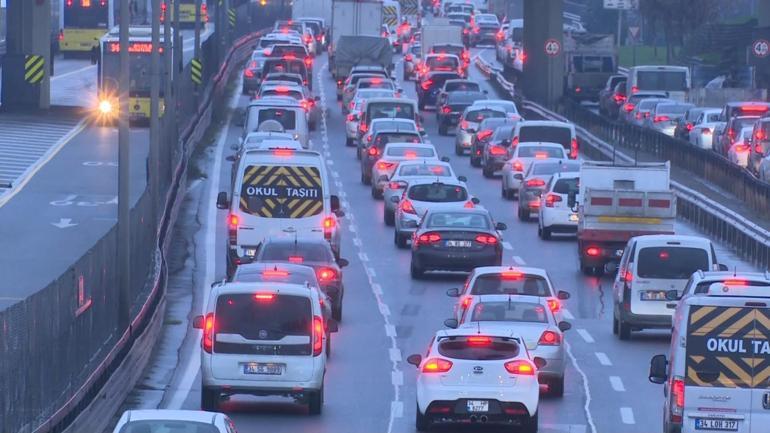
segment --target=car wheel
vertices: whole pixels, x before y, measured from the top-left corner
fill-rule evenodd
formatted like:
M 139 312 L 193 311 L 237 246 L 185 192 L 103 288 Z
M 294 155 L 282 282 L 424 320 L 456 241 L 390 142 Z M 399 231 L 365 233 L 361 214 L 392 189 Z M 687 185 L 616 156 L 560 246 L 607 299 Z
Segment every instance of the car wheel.
M 346 141 L 345 144 L 346 146 L 350 146 L 354 145 L 352 138 L 348 137 L 346 137 Z
M 316 122 L 310 122 L 309 124 L 309 128 L 311 131 L 315 131 L 317 129 L 317 125 Z
M 523 433 L 538 433 L 538 412 L 536 411 L 534 415 L 528 419 L 523 422 L 520 430 L 519 431 Z
M 377 200 L 382 199 L 383 195 L 383 193 L 379 191 L 373 183 L 372 182 L 371 194 L 372 198 Z
M 525 212 L 523 207 L 520 202 L 518 208 L 518 219 L 521 221 L 525 222 L 529 220 L 529 216 L 527 212 Z
M 386 208 L 384 211 L 384 221 L 387 226 L 393 226 L 395 222 L 395 213 L 393 212 L 389 212 Z
M 428 430 L 430 426 L 430 421 L 428 417 L 421 413 L 418 405 L 416 405 L 415 411 L 416 415 L 415 420 L 415 424 L 416 430 L 420 432 L 424 432 Z
M 310 392 L 308 398 L 308 409 L 309 415 L 320 415 L 322 411 L 323 402 L 324 394 L 324 389 L 323 384 L 320 389 L 317 391 Z
M 412 258 L 410 266 L 410 271 L 412 279 L 416 279 L 417 280 L 421 279 L 424 275 L 424 269 L 416 264 L 414 258 Z
M 613 316 L 613 318 L 612 331 L 614 335 L 618 335 L 619 331 L 619 322 L 617 318 L 618 317 Z
M 471 150 L 472 153 L 470 159 L 470 165 L 473 167 L 481 167 L 481 159 L 478 157 L 473 155 L 473 150 Z
M 328 360 L 331 356 L 331 334 L 327 334 L 326 337 L 326 357 Z
M 511 200 L 511 198 L 509 194 L 509 192 L 506 188 L 503 181 L 502 183 L 501 181 L 501 194 L 502 198 L 507 200 Z
M 550 396 L 559 398 L 563 397 L 564 391 L 564 377 L 552 379 L 549 383 L 549 392 Z
M 337 98 L 337 101 L 342 101 L 342 95 L 340 95 L 338 94 L 336 98 Z
M 362 155 L 361 152 L 361 148 L 357 146 L 356 152 L 356 156 L 358 160 L 361 160 Z
M 440 136 L 444 136 L 448 135 L 448 131 L 446 125 L 439 123 L 438 128 L 438 132 Z
M 218 390 L 206 387 L 203 387 L 201 391 L 201 406 L 202 410 L 206 411 L 217 412 L 219 409 L 219 405 L 220 393 Z
M 407 247 L 407 242 L 406 237 L 402 235 L 396 230 L 394 230 L 394 242 L 397 247 L 401 249 L 403 249 Z
M 337 303 L 332 305 L 332 312 L 331 310 L 332 318 L 338 323 L 342 321 L 342 299 L 340 299 Z
M 627 323 L 621 319 L 619 319 L 618 324 L 618 336 L 620 340 L 625 341 L 629 340 L 631 336 L 631 326 Z
M 455 144 L 455 154 L 458 156 L 463 156 L 463 152 L 461 147 L 457 144 Z
M 542 227 L 541 232 L 541 239 L 546 240 L 550 240 L 551 238 L 552 232 L 550 228 Z
M 424 110 L 425 108 L 425 103 L 423 99 L 419 98 L 418 99 L 418 109 L 420 110 Z
M 370 176 L 366 176 L 362 171 L 361 176 L 361 183 L 365 185 L 370 185 L 371 183 L 371 178 Z

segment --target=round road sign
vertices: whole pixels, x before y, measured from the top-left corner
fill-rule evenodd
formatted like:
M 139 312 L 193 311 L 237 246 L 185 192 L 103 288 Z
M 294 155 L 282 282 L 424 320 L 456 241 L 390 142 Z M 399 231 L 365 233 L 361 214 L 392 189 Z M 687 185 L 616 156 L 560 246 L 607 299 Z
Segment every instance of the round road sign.
M 548 56 L 554 57 L 561 53 L 561 43 L 557 40 L 552 38 L 547 40 L 546 41 L 544 46 L 545 52 Z
M 763 39 L 759 39 L 754 41 L 752 45 L 752 51 L 755 56 L 761 58 L 767 57 L 770 53 L 770 41 Z

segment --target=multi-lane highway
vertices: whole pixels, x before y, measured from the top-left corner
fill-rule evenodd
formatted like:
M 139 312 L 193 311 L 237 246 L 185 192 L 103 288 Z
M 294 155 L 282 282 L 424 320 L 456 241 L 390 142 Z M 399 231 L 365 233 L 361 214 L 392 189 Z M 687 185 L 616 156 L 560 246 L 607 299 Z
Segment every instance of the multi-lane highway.
M 311 432 L 414 432 L 415 401 L 414 368 L 404 362 L 407 355 L 424 352 L 433 334 L 451 314 L 454 299 L 445 296 L 446 289 L 462 285 L 465 275 L 440 275 L 417 281 L 409 276 L 409 251 L 394 248 L 392 228 L 383 225 L 382 202 L 371 199 L 369 187 L 360 184 L 354 147 L 345 147 L 344 118 L 334 96 L 334 83 L 327 73 L 324 56 L 316 58 L 316 87 L 327 115 L 317 131 L 311 135 L 313 148 L 325 155 L 333 185 L 345 208 L 342 255 L 352 263 L 343 273 L 346 289 L 344 321 L 333 338 L 333 351 L 326 378 L 326 401 L 322 417 L 308 417 L 301 406 L 274 405 L 276 400 L 235 396 L 220 407 L 233 418 L 239 431 Z M 646 380 L 650 356 L 668 351 L 669 333 L 661 331 L 637 332 L 629 342 L 620 342 L 612 333 L 611 278 L 587 277 L 578 271 L 576 242 L 571 237 L 547 242 L 538 239 L 535 224 L 520 222 L 516 217 L 516 202 L 504 201 L 499 194 L 499 179 L 486 179 L 462 157 L 454 156 L 454 137 L 439 137 L 433 112 L 423 112 L 430 140 L 441 154 L 450 157 L 456 173 L 467 176 L 469 188 L 498 221 L 506 222 L 504 264 L 545 267 L 558 289 L 571 292 L 565 316 L 574 326 L 568 334 L 569 359 L 564 398 L 543 398 L 540 409 L 540 432 L 591 432 L 644 433 L 661 430 L 662 389 Z M 199 332 L 191 329 L 187 320 L 200 311 L 211 282 L 223 278 L 225 271 L 226 213 L 214 208 L 216 192 L 228 189 L 230 144 L 236 141 L 241 129 L 229 122 L 213 149 L 207 164 L 208 180 L 191 184 L 180 236 L 186 237 L 185 263 L 172 278 L 167 328 L 146 378 L 126 407 L 155 407 L 196 409 L 200 407 Z M 753 269 L 720 246 L 719 261 L 739 270 Z M 493 98 L 496 91 L 473 66 L 470 77 L 480 82 Z M 678 224 L 675 231 L 681 234 L 698 234 L 690 226 Z M 245 106 L 248 98 L 237 95 L 232 99 L 232 106 Z M 409 97 L 414 97 L 413 82 L 400 82 Z M 476 49 L 472 55 L 485 55 L 484 49 Z M 158 390 L 148 397 L 147 388 Z

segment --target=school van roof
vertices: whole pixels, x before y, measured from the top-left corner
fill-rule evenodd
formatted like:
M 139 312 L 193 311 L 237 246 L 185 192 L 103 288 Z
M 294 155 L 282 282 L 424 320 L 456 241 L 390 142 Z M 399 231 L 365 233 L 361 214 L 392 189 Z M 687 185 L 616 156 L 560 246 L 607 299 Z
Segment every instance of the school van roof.
M 727 281 L 723 282 L 718 282 L 711 284 L 706 295 L 709 297 L 722 297 L 745 298 L 757 298 L 770 299 L 770 291 L 767 287 L 759 286 L 744 285 L 737 281 Z

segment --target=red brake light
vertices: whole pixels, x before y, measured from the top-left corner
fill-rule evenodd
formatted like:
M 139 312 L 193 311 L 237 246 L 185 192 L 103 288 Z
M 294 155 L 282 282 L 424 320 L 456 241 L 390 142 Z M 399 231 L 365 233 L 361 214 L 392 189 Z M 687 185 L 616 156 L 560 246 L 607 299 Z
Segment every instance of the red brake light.
M 442 108 L 442 112 L 445 114 L 449 114 L 451 111 L 450 107 L 446 106 L 443 106 Z
M 758 112 L 763 113 L 769 110 L 767 106 L 744 106 L 740 108 L 740 111 L 745 112 Z
M 440 242 L 441 238 L 440 234 L 435 232 L 431 232 L 429 233 L 425 233 L 421 235 L 417 238 L 418 244 L 430 244 Z
M 273 154 L 274 156 L 285 157 L 290 157 L 294 155 L 294 150 L 292 149 L 275 149 L 273 150 Z
M 635 105 L 631 103 L 627 103 L 625 104 L 624 104 L 623 108 L 626 112 L 630 112 L 629 113 L 633 111 L 635 107 Z
M 462 309 L 466 309 L 470 307 L 472 300 L 472 298 L 470 297 L 466 297 L 462 300 L 461 305 Z
M 304 258 L 301 256 L 289 256 L 287 260 L 291 263 L 299 264 L 304 262 Z
M 406 199 L 404 199 L 401 203 L 401 210 L 406 213 L 415 214 L 416 214 L 416 210 L 414 209 L 413 205 L 410 200 Z
M 682 416 L 685 400 L 685 386 L 684 382 L 681 378 L 677 378 L 672 381 L 671 392 L 671 399 L 673 404 L 671 406 L 671 421 L 677 423 L 682 423 Z
M 484 130 L 477 132 L 476 137 L 478 141 L 486 140 L 492 136 L 493 132 L 492 130 Z
M 238 215 L 232 214 L 228 216 L 228 221 L 230 228 L 237 228 L 239 224 L 239 219 Z
M 485 336 L 481 336 L 475 335 L 477 336 L 470 336 L 466 338 L 467 344 L 471 346 L 486 346 L 491 345 L 492 341 L 491 337 Z
M 626 99 L 625 95 L 617 94 L 618 93 L 614 94 L 613 99 L 614 99 L 616 103 L 621 103 L 625 101 Z
M 502 156 L 507 154 L 507 150 L 503 147 L 499 146 L 490 146 L 489 149 L 490 154 L 494 156 Z
M 599 256 L 601 253 L 601 249 L 597 247 L 588 247 L 585 251 L 585 252 L 588 256 L 595 257 Z
M 637 93 L 639 90 L 640 89 L 636 86 L 632 86 L 631 91 L 633 93 Z
M 561 345 L 561 336 L 553 331 L 544 331 L 539 340 L 538 345 L 552 346 Z
M 323 348 L 324 327 L 322 318 L 318 316 L 314 316 L 313 319 L 313 356 L 317 356 L 321 355 Z
M 348 114 L 347 119 L 348 121 L 352 121 L 351 122 L 355 120 L 355 118 L 354 114 Z
M 670 117 L 665 115 L 658 115 L 654 117 L 653 120 L 656 123 L 666 121 L 670 121 Z
M 520 375 L 535 376 L 535 367 L 529 361 L 523 360 L 514 360 L 516 361 L 511 361 L 504 364 L 505 368 L 508 372 L 512 374 Z
M 758 140 L 763 140 L 766 138 L 765 135 L 764 131 L 762 129 L 758 129 L 755 135 L 755 138 Z
M 255 74 L 254 73 L 251 69 L 248 68 L 244 70 L 244 75 L 248 78 L 253 78 Z
M 528 187 L 541 187 L 545 186 L 545 182 L 542 179 L 536 178 L 532 179 L 530 179 L 526 181 L 525 185 Z
M 333 217 L 325 217 L 323 221 L 323 228 L 326 229 L 330 229 L 335 227 L 336 223 Z
M 422 89 L 427 91 L 432 86 L 433 82 L 432 80 L 426 80 L 421 83 L 421 85 Z
M 523 164 L 519 161 L 515 161 L 513 164 L 513 168 L 514 170 L 519 172 L 523 172 Z
M 757 144 L 756 146 L 755 144 L 755 152 L 759 154 L 762 154 L 764 152 L 763 147 L 761 144 Z
M 475 208 L 475 204 L 470 200 L 469 200 L 464 204 L 464 208 L 466 208 L 470 209 Z
M 260 302 L 272 302 L 275 298 L 275 294 L 271 293 L 258 293 L 254 295 L 254 299 Z
M 560 195 L 556 194 L 550 194 L 546 195 L 545 200 L 546 207 L 554 207 L 555 202 L 560 202 L 562 201 L 562 197 Z
M 377 156 L 379 155 L 380 151 L 377 147 L 371 146 L 367 151 L 368 155 L 371 156 Z
M 630 271 L 626 271 L 624 275 L 623 276 L 622 281 L 626 283 L 631 283 L 633 280 L 633 273 Z
M 410 54 L 408 54 L 406 55 L 404 60 L 408 62 L 412 62 L 413 60 L 413 56 Z
M 59 41 L 63 41 L 64 39 L 64 35 L 63 30 L 60 30 L 59 34 L 58 35 L 58 39 Z
M 289 276 L 289 272 L 285 271 L 275 270 L 267 270 L 263 272 L 262 273 L 263 277 L 270 278 L 274 278 L 285 277 Z
M 688 122 L 687 122 L 685 126 L 685 127 L 687 131 L 691 131 L 692 130 L 694 125 L 692 123 Z
M 337 271 L 335 269 L 327 267 L 319 268 L 316 273 L 319 281 L 322 282 L 327 282 L 336 280 L 338 277 Z
M 561 303 L 558 299 L 554 298 L 549 298 L 548 300 L 547 298 L 547 303 L 550 310 L 555 313 L 561 310 Z
M 383 161 L 379 161 L 377 164 L 378 171 L 379 170 L 388 170 L 394 166 L 395 166 L 395 163 L 387 162 Z
M 215 321 L 213 313 L 208 313 L 205 317 L 204 323 L 203 334 L 202 342 L 203 350 L 208 353 L 212 353 L 214 337 L 215 329 Z
M 498 239 L 495 236 L 482 234 L 476 236 L 475 241 L 484 245 L 495 245 L 498 243 Z
M 508 270 L 510 271 L 503 271 L 501 274 L 501 279 L 506 280 L 520 280 L 522 279 L 524 275 L 522 272 L 518 271 L 512 271 Z
M 572 138 L 570 148 L 570 156 L 569 154 L 570 159 L 576 159 L 578 156 L 578 150 L 579 150 L 577 138 Z
M 432 358 L 425 361 L 422 368 L 422 373 L 445 373 L 449 371 L 452 367 L 452 362 L 448 360 L 440 358 Z

